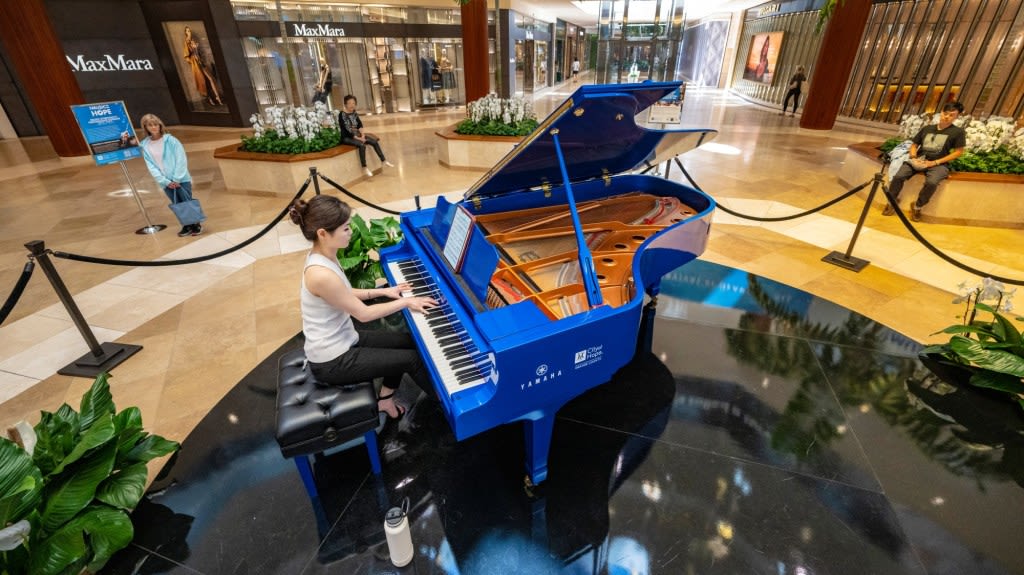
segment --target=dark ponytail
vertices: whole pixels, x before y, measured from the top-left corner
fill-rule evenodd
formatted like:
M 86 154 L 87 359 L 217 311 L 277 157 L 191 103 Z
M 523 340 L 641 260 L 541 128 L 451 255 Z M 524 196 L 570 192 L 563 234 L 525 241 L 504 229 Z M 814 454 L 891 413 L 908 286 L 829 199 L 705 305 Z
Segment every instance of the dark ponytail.
M 347 222 L 351 215 L 351 208 L 344 202 L 334 196 L 318 195 L 307 201 L 298 198 L 290 207 L 288 212 L 292 222 L 299 226 L 304 237 L 310 241 L 317 241 L 316 233 L 318 229 L 323 229 L 328 232 L 332 232 Z

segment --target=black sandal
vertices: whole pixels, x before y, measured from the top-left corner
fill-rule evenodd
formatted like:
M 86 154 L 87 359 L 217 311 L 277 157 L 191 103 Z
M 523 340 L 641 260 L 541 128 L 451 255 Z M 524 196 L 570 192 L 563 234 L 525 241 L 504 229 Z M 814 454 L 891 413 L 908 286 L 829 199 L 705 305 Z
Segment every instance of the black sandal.
M 394 401 L 395 408 L 398 412 L 398 416 L 393 418 L 384 410 L 378 410 L 384 412 L 388 418 L 397 422 L 402 420 L 402 419 L 406 413 L 407 409 L 403 406 Z M 393 390 L 390 394 L 377 396 L 378 401 L 390 399 L 394 397 L 395 393 Z

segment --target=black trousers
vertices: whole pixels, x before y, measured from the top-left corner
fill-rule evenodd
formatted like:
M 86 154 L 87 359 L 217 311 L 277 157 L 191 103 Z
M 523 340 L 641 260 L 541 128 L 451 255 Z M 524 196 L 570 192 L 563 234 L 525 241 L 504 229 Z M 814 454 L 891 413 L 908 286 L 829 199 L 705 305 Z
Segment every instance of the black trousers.
M 383 385 L 392 389 L 397 389 L 401 382 L 403 374 L 408 374 L 422 390 L 433 397 L 433 387 L 426 368 L 416 348 L 412 337 L 409 333 L 379 330 L 358 330 L 359 336 L 358 344 L 331 361 L 320 363 L 309 362 L 309 366 L 316 379 L 324 384 L 341 386 L 368 381 L 378 377 L 383 377 Z
M 794 102 L 793 105 L 793 113 L 795 114 L 798 106 L 801 93 L 800 89 L 793 88 L 788 91 L 786 95 L 784 100 L 784 104 L 782 110 L 784 114 L 786 110 L 790 99 L 792 97 Z
M 366 145 L 369 145 L 373 147 L 377 155 L 382 162 L 385 161 L 385 157 L 377 139 L 371 136 L 366 136 L 365 143 L 353 138 L 343 137 L 341 143 L 357 147 L 359 155 L 359 159 L 362 167 L 366 168 Z

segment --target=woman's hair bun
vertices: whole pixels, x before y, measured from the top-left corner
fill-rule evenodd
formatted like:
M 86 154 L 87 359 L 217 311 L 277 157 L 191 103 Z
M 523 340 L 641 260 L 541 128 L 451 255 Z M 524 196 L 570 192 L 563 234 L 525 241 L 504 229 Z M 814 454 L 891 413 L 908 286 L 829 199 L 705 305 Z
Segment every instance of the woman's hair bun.
M 307 206 L 307 201 L 298 198 L 289 208 L 288 214 L 292 222 L 302 227 L 303 221 L 303 215 Z

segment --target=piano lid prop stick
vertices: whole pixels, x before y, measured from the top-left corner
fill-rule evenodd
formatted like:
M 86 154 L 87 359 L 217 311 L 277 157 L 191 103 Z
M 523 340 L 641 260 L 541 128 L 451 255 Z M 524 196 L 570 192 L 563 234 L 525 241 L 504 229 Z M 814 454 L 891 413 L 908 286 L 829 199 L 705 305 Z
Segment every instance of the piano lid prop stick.
M 567 202 L 573 222 L 578 248 L 578 258 L 587 298 L 591 309 L 603 305 L 603 298 L 594 265 L 592 256 L 583 236 L 582 227 L 562 151 L 558 135 L 559 130 L 557 128 L 550 131 L 554 144 L 566 192 Z

